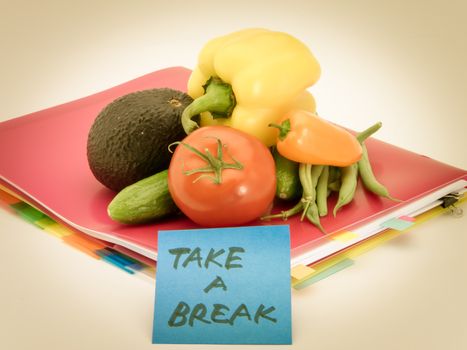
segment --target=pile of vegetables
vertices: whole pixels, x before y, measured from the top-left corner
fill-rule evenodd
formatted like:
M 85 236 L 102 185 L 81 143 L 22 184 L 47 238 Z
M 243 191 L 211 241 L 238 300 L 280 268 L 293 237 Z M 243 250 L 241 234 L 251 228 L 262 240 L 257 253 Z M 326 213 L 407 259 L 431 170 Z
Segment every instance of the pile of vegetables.
M 328 215 L 327 197 L 333 192 L 338 192 L 338 198 L 333 210 L 334 218 L 339 209 L 351 202 L 355 194 L 359 173 L 365 187 L 370 191 L 380 196 L 393 200 L 385 186 L 378 181 L 373 173 L 364 141 L 374 133 L 383 125 L 379 122 L 354 137 L 350 134 L 343 133 L 340 138 L 337 134 L 332 139 L 330 133 L 328 140 L 333 140 L 336 144 L 330 148 L 321 148 L 325 141 L 310 148 L 309 142 L 319 140 L 321 135 L 328 133 L 335 127 L 330 124 L 322 123 L 323 130 L 318 129 L 321 122 L 317 116 L 304 116 L 303 111 L 292 114 L 291 118 L 297 117 L 303 120 L 301 138 L 294 134 L 291 138 L 288 133 L 297 128 L 296 122 L 291 124 L 287 118 L 278 126 L 282 132 L 277 145 L 276 164 L 276 175 L 278 180 L 276 194 L 279 199 L 292 200 L 300 197 L 299 202 L 289 210 L 276 214 L 264 215 L 262 220 L 280 218 L 285 220 L 294 215 L 301 213 L 301 220 L 305 217 L 322 231 L 324 230 L 320 223 L 320 217 Z M 311 122 L 311 126 L 315 126 L 312 131 L 306 128 L 314 118 L 316 123 Z M 341 154 L 337 158 L 336 154 Z
M 334 191 L 338 197 L 333 214 L 353 200 L 359 175 L 366 188 L 380 196 L 392 199 L 387 190 L 374 176 L 364 141 L 382 126 L 379 122 L 356 136 L 345 129 L 331 123 L 316 115 L 314 98 L 306 89 L 316 82 L 320 74 L 319 64 L 306 46 L 291 35 L 262 29 L 248 29 L 210 40 L 200 53 L 198 65 L 193 71 L 188 83 L 188 94 L 193 100 L 183 111 L 180 119 L 181 125 L 187 136 L 180 140 L 167 144 L 167 152 L 174 152 L 168 168 L 134 183 L 120 191 L 109 205 L 108 212 L 111 218 L 122 223 L 135 224 L 151 221 L 181 212 L 197 224 L 210 227 L 243 225 L 257 219 L 286 219 L 294 215 L 300 215 L 301 220 L 308 220 L 324 232 L 319 219 L 329 213 L 327 199 Z M 274 200 L 290 202 L 290 209 L 274 214 Z

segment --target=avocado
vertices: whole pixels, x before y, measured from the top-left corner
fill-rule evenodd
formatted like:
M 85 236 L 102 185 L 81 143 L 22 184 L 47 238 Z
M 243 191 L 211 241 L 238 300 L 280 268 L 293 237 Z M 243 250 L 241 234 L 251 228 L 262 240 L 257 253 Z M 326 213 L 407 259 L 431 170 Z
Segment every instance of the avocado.
M 172 156 L 167 147 L 172 143 L 181 140 L 186 136 L 181 123 L 181 116 L 184 109 L 192 102 L 192 98 L 183 92 L 167 88 L 158 88 L 139 91 L 128 94 L 118 98 L 109 104 L 98 114 L 89 131 L 87 143 L 87 156 L 90 169 L 98 181 L 107 187 L 117 192 L 130 185 L 142 179 L 166 169 Z

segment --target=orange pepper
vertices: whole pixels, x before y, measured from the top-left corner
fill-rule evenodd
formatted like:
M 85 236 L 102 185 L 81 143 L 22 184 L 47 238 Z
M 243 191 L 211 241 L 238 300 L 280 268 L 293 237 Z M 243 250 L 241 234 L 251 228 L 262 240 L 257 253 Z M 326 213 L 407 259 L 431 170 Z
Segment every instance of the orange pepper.
M 362 157 L 362 148 L 356 137 L 344 129 L 325 120 L 310 112 L 301 110 L 293 110 L 286 114 L 278 120 L 278 124 L 270 124 L 270 126 L 278 128 L 279 132 L 277 144 L 277 151 L 286 158 L 299 163 L 305 163 L 317 165 L 330 165 L 344 167 L 357 162 Z

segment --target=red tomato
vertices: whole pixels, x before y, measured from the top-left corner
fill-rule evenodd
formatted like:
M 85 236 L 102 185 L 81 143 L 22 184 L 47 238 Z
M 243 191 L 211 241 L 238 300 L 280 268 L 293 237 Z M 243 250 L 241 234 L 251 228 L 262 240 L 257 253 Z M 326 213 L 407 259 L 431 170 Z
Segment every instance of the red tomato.
M 268 148 L 255 138 L 241 131 L 225 126 L 207 126 L 198 129 L 186 137 L 176 148 L 171 161 L 168 172 L 168 178 L 169 190 L 174 201 L 181 211 L 193 221 L 199 225 L 212 227 L 241 225 L 258 218 L 267 211 L 273 200 L 276 188 L 275 167 L 274 161 Z M 216 177 L 215 171 L 205 170 L 210 164 L 206 154 L 215 165 L 221 161 L 233 167 L 219 170 Z

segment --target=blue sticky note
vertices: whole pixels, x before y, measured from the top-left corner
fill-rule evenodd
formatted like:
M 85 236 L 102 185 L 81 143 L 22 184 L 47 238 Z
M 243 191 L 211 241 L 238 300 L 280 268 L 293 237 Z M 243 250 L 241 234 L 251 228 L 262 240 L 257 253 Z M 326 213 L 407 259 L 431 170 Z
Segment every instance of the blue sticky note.
M 290 240 L 289 225 L 204 229 L 165 231 L 158 231 L 158 257 L 153 329 L 153 343 L 172 344 L 291 344 L 291 298 L 290 275 Z

